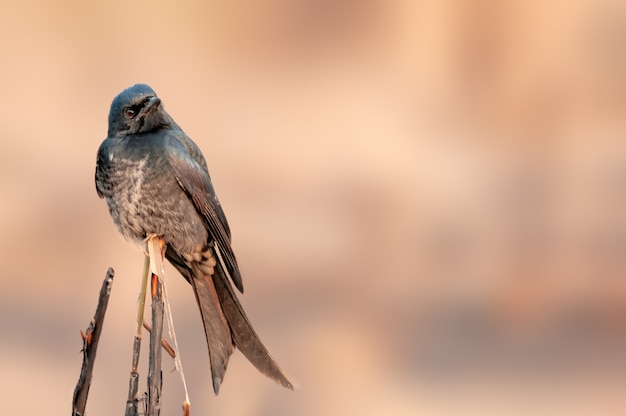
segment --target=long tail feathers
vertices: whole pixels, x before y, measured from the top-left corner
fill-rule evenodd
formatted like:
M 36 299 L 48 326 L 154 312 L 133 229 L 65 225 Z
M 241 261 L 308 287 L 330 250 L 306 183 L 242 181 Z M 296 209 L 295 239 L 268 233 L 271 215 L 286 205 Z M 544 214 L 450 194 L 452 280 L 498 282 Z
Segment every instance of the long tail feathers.
M 214 392 L 218 395 L 220 385 L 223 380 L 226 370 L 228 362 L 233 350 L 233 342 L 229 325 L 220 305 L 220 301 L 212 278 L 203 274 L 195 265 L 192 270 L 191 282 L 201 314 L 208 346 Z
M 174 266 L 192 285 L 201 314 L 208 346 L 213 380 L 213 390 L 218 394 L 234 344 L 260 372 L 285 387 L 293 390 L 295 384 L 283 371 L 267 350 L 254 330 L 235 294 L 227 276 L 218 264 L 212 276 L 206 275 L 194 264 L 191 271 L 183 260 L 175 251 L 168 247 L 166 257 Z
M 259 338 L 245 314 L 241 305 L 237 299 L 230 283 L 220 267 L 216 267 L 214 277 L 214 281 L 217 294 L 220 300 L 223 312 L 230 326 L 235 345 L 260 372 L 283 386 L 290 389 L 294 390 L 294 383 L 283 371 L 272 357 Z

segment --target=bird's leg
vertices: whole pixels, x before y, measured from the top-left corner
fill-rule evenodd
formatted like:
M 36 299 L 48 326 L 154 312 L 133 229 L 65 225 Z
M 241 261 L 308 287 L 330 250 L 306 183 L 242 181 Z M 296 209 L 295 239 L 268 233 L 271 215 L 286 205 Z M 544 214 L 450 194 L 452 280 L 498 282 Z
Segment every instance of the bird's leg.
M 146 246 L 144 252 L 145 257 L 141 288 L 138 301 L 137 318 L 136 338 L 141 339 L 142 328 L 144 323 L 145 297 L 147 290 L 147 285 L 149 274 L 152 270 L 152 274 L 156 274 L 160 276 L 162 272 L 155 273 L 153 265 L 151 261 L 154 247 L 152 245 L 157 238 L 156 236 L 148 236 L 144 241 Z M 159 245 L 163 244 L 164 248 L 164 243 L 159 242 Z M 161 261 L 161 270 L 162 268 L 162 259 Z M 132 367 L 136 370 L 136 366 Z M 157 239 L 161 241 L 163 239 Z
M 164 274 L 163 269 L 163 259 L 166 248 L 166 244 L 162 238 L 156 235 L 153 235 L 147 238 L 147 247 L 148 255 L 150 259 L 149 267 L 152 274 L 158 276 L 162 280 Z

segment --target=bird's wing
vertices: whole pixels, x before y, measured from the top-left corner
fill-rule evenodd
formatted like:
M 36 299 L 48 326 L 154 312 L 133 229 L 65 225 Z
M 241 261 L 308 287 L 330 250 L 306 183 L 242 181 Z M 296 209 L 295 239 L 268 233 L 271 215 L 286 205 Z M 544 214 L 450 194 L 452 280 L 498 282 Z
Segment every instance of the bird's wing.
M 105 158 L 104 154 L 105 150 L 104 149 L 105 143 L 103 142 L 100 147 L 97 154 L 96 166 L 95 175 L 95 182 L 97 195 L 101 198 L 105 198 L 105 191 L 104 186 L 106 175 L 104 170 Z
M 293 383 L 272 357 L 259 338 L 245 314 L 228 280 L 228 275 L 238 289 L 243 292 L 241 277 L 225 226 L 225 221 L 220 220 L 222 211 L 211 184 L 209 175 L 179 142 L 166 153 L 180 185 L 190 198 L 201 215 L 215 243 L 214 251 L 223 261 L 224 268 L 218 260 L 213 276 L 206 276 L 194 265 L 189 265 L 182 260 L 178 254 L 168 247 L 166 255 L 170 261 L 193 286 L 203 317 L 212 363 L 214 390 L 217 392 L 225 371 L 230 353 L 230 340 L 225 334 L 215 337 L 223 328 L 223 319 L 227 320 L 232 341 L 259 371 L 285 387 L 293 389 Z M 213 317 L 214 305 L 221 305 L 221 315 Z M 216 328 L 211 327 L 213 321 L 220 325 Z
M 212 185 L 208 173 L 199 165 L 197 161 L 190 157 L 184 147 L 173 144 L 166 154 L 173 169 L 179 184 L 193 202 L 197 210 L 202 216 L 206 226 L 217 247 L 227 273 L 239 291 L 243 292 L 242 280 L 234 253 L 231 246 L 228 225 Z
M 216 208 L 217 213 L 226 231 L 227 236 L 230 238 L 230 228 L 224 213 L 217 199 L 216 194 L 212 185 L 206 161 L 200 149 L 195 142 L 188 137 L 182 130 L 178 129 L 179 130 L 172 130 L 170 134 L 177 139 L 177 142 L 181 144 L 190 157 L 195 161 L 206 174 L 210 193 L 215 199 L 217 201 Z

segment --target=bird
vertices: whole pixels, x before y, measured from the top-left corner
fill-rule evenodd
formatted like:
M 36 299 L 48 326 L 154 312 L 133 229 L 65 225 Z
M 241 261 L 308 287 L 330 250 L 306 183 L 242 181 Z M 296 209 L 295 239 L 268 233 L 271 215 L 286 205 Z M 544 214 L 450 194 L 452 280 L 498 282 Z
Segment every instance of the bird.
M 136 84 L 125 89 L 113 99 L 109 112 L 107 137 L 98 148 L 95 175 L 96 190 L 99 197 L 106 200 L 111 217 L 124 238 L 139 244 L 151 236 L 158 236 L 164 244 L 165 257 L 191 285 L 200 311 L 207 343 L 214 393 L 218 394 L 231 355 L 236 347 L 263 374 L 286 388 L 294 390 L 294 384 L 265 347 L 247 317 L 232 285 L 243 294 L 242 277 L 231 244 L 230 228 L 213 186 L 205 159 L 200 149 L 164 109 L 161 100 L 148 84 Z

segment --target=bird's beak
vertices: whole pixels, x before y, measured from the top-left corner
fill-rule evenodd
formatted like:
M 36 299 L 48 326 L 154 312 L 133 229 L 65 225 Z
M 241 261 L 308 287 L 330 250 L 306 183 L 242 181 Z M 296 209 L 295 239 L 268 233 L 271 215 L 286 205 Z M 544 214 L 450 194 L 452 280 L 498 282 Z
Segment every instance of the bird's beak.
M 144 112 L 148 113 L 153 111 L 157 109 L 160 105 L 162 100 L 158 97 L 155 96 L 150 98 L 150 99 L 146 104 L 144 108 Z

